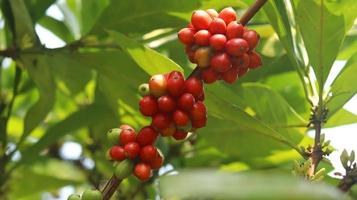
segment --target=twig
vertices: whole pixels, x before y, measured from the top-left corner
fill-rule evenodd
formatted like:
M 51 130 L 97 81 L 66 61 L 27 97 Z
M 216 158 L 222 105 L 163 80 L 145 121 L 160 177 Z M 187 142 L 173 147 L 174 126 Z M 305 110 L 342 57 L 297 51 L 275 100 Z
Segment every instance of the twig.
M 109 200 L 111 197 L 115 192 L 118 187 L 122 181 L 123 180 L 119 179 L 113 175 L 109 180 L 104 187 L 102 191 L 103 196 L 103 200 Z

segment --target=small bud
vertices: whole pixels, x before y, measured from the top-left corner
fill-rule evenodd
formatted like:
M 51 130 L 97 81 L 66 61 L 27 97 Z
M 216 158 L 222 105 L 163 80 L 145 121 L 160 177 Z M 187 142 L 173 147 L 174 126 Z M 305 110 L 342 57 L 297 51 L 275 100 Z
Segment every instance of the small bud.
M 325 140 L 325 134 L 321 134 L 320 137 L 320 144 L 323 144 Z
M 114 172 L 116 177 L 120 179 L 124 179 L 129 176 L 130 176 L 133 171 L 133 166 L 134 168 L 133 162 L 130 160 L 127 159 L 117 164 L 117 166 L 115 168 L 115 172 Z
M 340 156 L 340 160 L 344 168 L 347 168 L 348 167 L 347 163 L 349 159 L 349 157 L 347 151 L 344 149 Z
M 319 181 L 323 179 L 325 174 L 326 169 L 324 168 L 321 169 L 317 172 L 315 174 L 312 179 L 314 181 Z
M 142 84 L 138 87 L 139 93 L 141 96 L 146 96 L 150 94 L 149 84 L 145 83 L 143 84 Z
M 107 135 L 108 141 L 112 144 L 119 144 L 119 140 L 120 134 L 122 131 L 122 129 L 118 128 L 112 128 L 114 129 L 110 129 L 107 133 Z
M 355 159 L 355 154 L 354 150 L 352 150 L 350 155 L 349 158 L 350 162 L 352 163 Z

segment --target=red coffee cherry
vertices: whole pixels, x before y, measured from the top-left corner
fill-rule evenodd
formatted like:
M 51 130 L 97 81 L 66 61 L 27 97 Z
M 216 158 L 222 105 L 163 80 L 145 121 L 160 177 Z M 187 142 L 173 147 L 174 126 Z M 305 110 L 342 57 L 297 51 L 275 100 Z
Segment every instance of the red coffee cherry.
M 176 110 L 173 114 L 173 120 L 177 126 L 186 126 L 189 122 L 189 116 L 184 112 L 180 110 Z
M 196 99 L 198 101 L 202 101 L 203 102 L 205 98 L 205 95 L 203 91 Z
M 194 120 L 199 120 L 205 118 L 206 118 L 206 109 L 205 105 L 201 102 L 196 102 L 198 103 L 195 103 L 191 111 L 190 112 L 191 118 Z
M 238 77 L 242 77 L 243 76 L 248 72 L 249 68 L 238 68 Z
M 120 134 L 119 138 L 120 142 L 120 144 L 124 145 L 132 142 L 135 142 L 136 138 L 136 133 L 131 129 L 124 129 Z
M 206 12 L 202 10 L 198 10 L 194 12 L 193 13 L 191 17 L 191 22 L 195 29 L 198 30 L 208 30 L 210 24 L 212 20 L 211 16 Z
M 176 106 L 175 98 L 174 100 L 171 96 L 167 95 L 163 95 L 165 96 L 161 96 L 158 100 L 158 106 L 160 111 L 166 112 L 170 112 L 174 110 L 175 110 Z
M 155 147 L 151 145 L 147 145 L 147 146 L 142 147 L 140 153 L 139 158 L 140 156 L 140 160 L 146 162 L 150 162 L 157 158 L 158 157 L 158 153 L 156 148 Z
M 244 54 L 244 53 L 248 51 L 249 47 L 248 43 L 244 40 L 240 38 L 236 38 L 228 40 L 225 47 L 227 52 L 231 55 L 235 56 L 239 56 Z
M 160 155 L 158 156 L 154 159 L 154 160 L 149 163 L 151 168 L 153 169 L 157 169 L 161 168 L 161 167 L 163 164 L 163 159 Z
M 165 137 L 172 136 L 175 132 L 176 131 L 176 127 L 174 123 L 171 123 L 168 127 L 160 130 L 160 132 L 161 136 Z
M 207 119 L 205 116 L 204 118 L 196 120 L 193 120 L 192 123 L 192 127 L 198 129 L 198 128 L 202 128 L 202 127 L 206 126 L 207 120 Z
M 231 7 L 227 7 L 222 10 L 221 11 L 219 14 L 219 18 L 220 18 L 224 20 L 226 24 L 229 24 L 230 22 L 235 21 L 237 17 L 236 14 L 235 10 Z
M 186 138 L 188 133 L 182 130 L 178 130 L 174 133 L 173 137 L 177 140 L 182 140 Z
M 124 160 L 126 158 L 124 150 L 121 146 L 113 146 L 110 150 L 110 156 L 113 160 L 120 161 Z
M 259 54 L 255 52 L 251 52 L 249 53 L 250 59 L 250 61 L 249 68 L 253 69 L 258 67 L 262 65 L 262 63 L 261 58 Z
M 190 28 L 185 28 L 181 29 L 178 33 L 178 37 L 180 41 L 184 44 L 188 45 L 193 44 L 194 40 L 194 37 L 195 31 Z
M 149 81 L 149 86 L 150 92 L 153 96 L 158 97 L 159 97 L 165 94 L 167 90 L 167 81 L 164 75 L 162 74 L 157 74 L 152 76 Z
M 208 67 L 210 64 L 210 62 L 211 48 L 207 47 L 199 47 L 195 52 L 194 59 L 198 66 L 202 68 Z
M 184 93 L 183 96 L 182 94 L 178 100 L 178 107 L 183 110 L 186 111 L 190 111 L 192 108 L 195 102 L 195 100 L 194 96 L 190 93 Z
M 152 119 L 152 122 L 153 126 L 154 126 L 159 129 L 164 129 L 168 127 L 171 121 L 169 116 L 167 114 L 161 113 L 157 113 L 159 114 L 154 115 Z
M 222 72 L 226 71 L 230 68 L 231 64 L 229 55 L 223 52 L 219 53 L 218 53 L 213 56 L 212 55 L 211 62 L 211 67 L 218 72 Z
M 231 69 L 223 73 L 221 76 L 224 81 L 231 84 L 235 82 L 237 80 L 238 76 L 238 67 L 234 66 Z
M 230 22 L 227 26 L 226 31 L 226 36 L 228 40 L 230 39 L 237 38 L 241 38 L 243 36 L 244 30 L 244 26 L 235 21 Z
M 257 45 L 259 41 L 259 36 L 256 31 L 252 30 L 247 30 L 249 31 L 245 31 L 243 35 L 243 39 L 248 43 L 250 51 L 251 50 L 253 50 Z
M 226 45 L 227 40 L 225 36 L 221 34 L 216 34 L 212 36 L 211 35 L 209 42 L 210 46 L 214 49 L 218 51 L 221 50 L 223 50 L 225 47 L 225 43 Z
M 244 53 L 243 55 L 236 57 L 232 57 L 231 60 L 232 61 L 232 65 L 240 68 L 248 68 L 250 61 L 250 55 L 249 57 L 248 53 Z
M 194 77 L 190 78 L 185 81 L 185 91 L 192 94 L 194 97 L 198 97 L 202 92 L 203 94 L 203 86 L 202 81 Z
M 208 84 L 214 83 L 219 78 L 219 74 L 212 68 L 207 68 L 209 69 L 206 69 L 201 72 L 201 76 L 204 82 Z
M 150 178 L 151 174 L 151 169 L 149 165 L 145 163 L 140 163 L 136 164 L 136 165 L 134 169 L 134 174 L 138 179 L 142 181 L 146 181 Z
M 191 63 L 195 63 L 195 61 L 194 56 L 195 52 L 192 48 L 192 46 L 186 46 L 185 49 L 185 51 Z
M 214 18 L 211 23 L 209 27 L 209 29 L 210 33 L 215 34 L 225 34 L 226 32 L 226 24 L 224 20 L 220 18 Z
M 169 94 L 175 97 L 180 96 L 184 91 L 184 87 L 185 81 L 183 76 L 181 72 L 176 71 L 172 71 L 169 76 L 169 77 L 167 81 L 167 89 Z
M 140 148 L 139 144 L 135 142 L 130 142 L 132 143 L 129 143 L 124 146 L 124 150 L 126 157 L 130 158 L 128 159 L 133 159 L 137 157 L 138 156 L 140 152 Z
M 135 132 L 134 128 L 129 125 L 125 124 L 124 124 L 119 127 L 119 128 L 123 130 L 125 129 L 129 129 Z
M 195 30 L 194 25 L 193 27 L 192 23 L 189 23 L 187 26 L 187 28 L 189 28 L 193 30 Z
M 154 144 L 156 139 L 158 135 L 158 134 L 155 129 L 151 126 L 145 126 L 147 127 L 143 127 L 139 132 L 136 138 L 137 143 L 141 146 L 150 145 Z
M 210 9 L 206 10 L 207 14 L 209 14 L 210 15 L 212 19 L 217 18 L 219 14 L 218 13 L 215 9 Z
M 195 44 L 203 46 L 205 46 L 209 45 L 209 38 L 211 37 L 211 33 L 207 30 L 201 30 L 197 32 L 196 32 L 194 36 L 194 40 Z
M 141 113 L 145 116 L 152 116 L 158 112 L 158 106 L 156 98 L 152 96 L 145 96 L 140 100 L 139 105 L 139 109 Z

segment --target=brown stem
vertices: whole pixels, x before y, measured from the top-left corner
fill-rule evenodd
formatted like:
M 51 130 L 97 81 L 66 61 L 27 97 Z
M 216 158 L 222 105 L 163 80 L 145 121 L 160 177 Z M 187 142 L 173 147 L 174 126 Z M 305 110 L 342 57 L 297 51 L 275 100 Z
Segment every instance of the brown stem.
M 103 196 L 103 200 L 109 200 L 115 192 L 118 187 L 122 181 L 123 180 L 119 179 L 113 175 L 108 182 L 107 182 L 102 191 Z

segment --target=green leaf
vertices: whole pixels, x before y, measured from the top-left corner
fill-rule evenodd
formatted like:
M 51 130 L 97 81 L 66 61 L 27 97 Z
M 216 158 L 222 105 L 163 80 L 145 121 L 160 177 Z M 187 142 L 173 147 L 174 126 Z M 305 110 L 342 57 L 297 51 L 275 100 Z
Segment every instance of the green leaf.
M 346 199 L 343 193 L 342 193 L 334 187 L 321 184 L 317 184 L 309 183 L 298 178 L 281 174 L 263 173 L 227 173 L 211 170 L 193 170 L 180 172 L 177 175 L 167 175 L 160 178 L 159 186 L 162 198 L 167 199 L 245 199 L 249 200 L 258 199 L 290 199 L 294 200 L 315 199 L 336 199 L 334 200 Z
M 321 0 L 309 1 L 297 0 L 295 2 L 296 11 L 295 12 L 297 25 L 298 25 L 306 48 L 309 59 L 309 61 L 315 72 L 320 88 L 322 88 L 328 76 L 333 63 L 335 60 L 346 33 L 351 27 L 357 14 L 357 13 L 353 11 L 357 9 L 357 4 L 355 4 L 354 0 L 331 1 Z
M 44 120 L 47 115 L 51 110 L 54 104 L 55 100 L 55 86 L 51 71 L 51 61 L 49 57 L 41 55 L 42 56 L 31 57 L 33 56 L 24 56 L 20 58 L 19 62 L 22 66 L 22 68 L 26 69 L 29 74 L 30 78 L 34 81 L 37 87 L 39 92 L 39 96 L 38 100 L 27 112 L 24 121 L 24 130 L 20 140 L 22 142 L 40 123 L 40 122 Z
M 341 109 L 336 112 L 329 118 L 327 122 L 324 126 L 324 128 L 329 128 L 339 126 L 346 125 L 354 123 L 357 123 L 357 115 L 354 114 L 344 109 Z
M 120 33 L 109 31 L 110 35 L 115 41 L 123 50 L 125 52 L 144 70 L 151 75 L 158 73 L 166 73 L 175 70 L 182 71 L 181 67 L 174 62 L 168 58 L 157 52 L 156 51 L 144 46 L 137 42 L 127 37 Z
M 328 110 L 329 108 L 329 116 L 331 116 L 345 105 L 357 92 L 357 88 L 355 85 L 355 75 L 357 72 L 357 54 L 354 54 L 348 61 L 342 70 L 331 85 L 331 90 L 330 88 L 331 95 L 328 100 L 327 105 Z
M 27 148 L 22 151 L 22 160 L 19 162 L 25 163 L 29 162 L 33 162 L 33 161 L 40 151 L 44 149 L 44 148 L 58 140 L 64 136 L 81 128 L 89 125 L 94 124 L 100 119 L 108 112 L 107 108 L 100 106 L 88 106 L 73 113 L 72 113 L 63 120 L 48 128 L 44 135 L 38 142 Z
M 102 0 L 100 1 L 96 0 L 82 0 L 81 15 L 81 30 L 82 34 L 85 34 L 89 32 L 96 22 L 100 16 L 103 10 L 109 5 L 110 1 L 108 0 Z
M 36 35 L 32 21 L 25 4 L 24 4 L 23 0 L 11 0 L 10 3 L 11 8 L 14 21 L 15 34 L 16 43 L 20 48 L 24 49 L 32 47 L 39 44 L 39 42 Z
M 61 39 L 66 42 L 71 42 L 75 40 L 74 37 L 69 29 L 65 23 L 63 22 L 48 16 L 44 16 L 44 17 L 40 19 L 38 23 L 42 26 L 50 31 Z
M 38 20 L 45 15 L 46 10 L 54 3 L 57 1 L 55 0 L 25 0 L 25 3 L 31 16 L 33 21 L 37 21 Z

